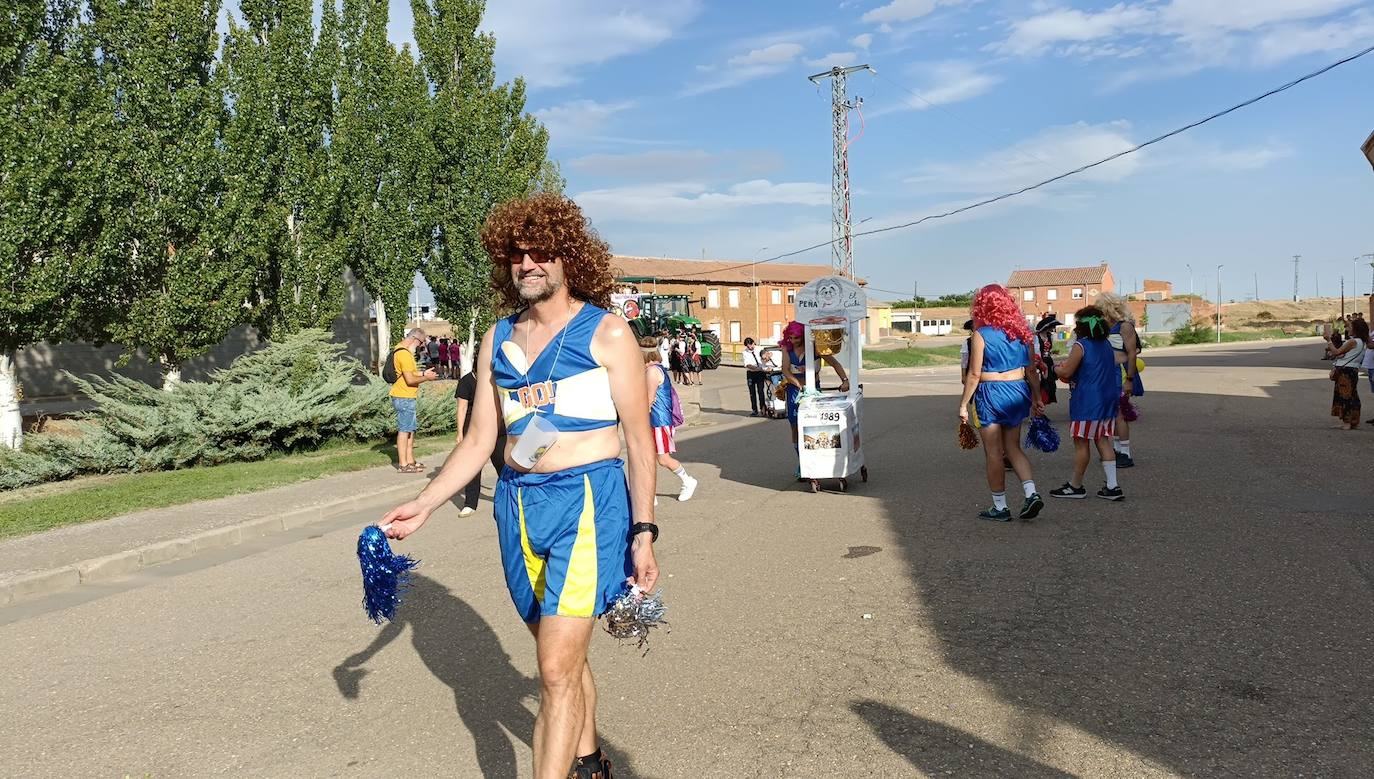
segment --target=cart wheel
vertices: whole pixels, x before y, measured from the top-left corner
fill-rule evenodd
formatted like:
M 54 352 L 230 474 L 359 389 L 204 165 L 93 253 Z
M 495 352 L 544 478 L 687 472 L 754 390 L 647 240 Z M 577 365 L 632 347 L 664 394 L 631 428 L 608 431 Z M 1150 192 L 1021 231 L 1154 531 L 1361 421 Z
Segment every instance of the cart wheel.
M 847 478 L 839 478 L 839 490 L 842 492 L 847 492 L 849 484 Z
M 867 483 L 868 479 L 868 472 L 866 466 L 861 466 L 860 473 L 861 478 L 862 482 Z
M 811 479 L 810 481 L 811 491 L 814 493 L 818 493 L 820 490 L 820 484 L 819 480 Z

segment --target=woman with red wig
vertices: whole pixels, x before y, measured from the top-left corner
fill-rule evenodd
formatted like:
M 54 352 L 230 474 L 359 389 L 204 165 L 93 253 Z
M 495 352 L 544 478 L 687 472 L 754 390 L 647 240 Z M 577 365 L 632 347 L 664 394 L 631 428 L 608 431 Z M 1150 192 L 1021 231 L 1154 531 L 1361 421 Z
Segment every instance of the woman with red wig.
M 1021 519 L 1033 519 L 1045 506 L 1036 489 L 1030 463 L 1020 448 L 1021 426 L 1031 413 L 1041 414 L 1043 407 L 1031 344 L 1033 336 L 1016 302 L 1004 287 L 992 283 L 975 294 L 972 310 L 974 329 L 970 350 L 969 366 L 959 407 L 960 422 L 969 420 L 968 404 L 972 400 L 980 423 L 979 434 L 984 446 L 987 482 L 992 493 L 993 507 L 978 513 L 980 518 L 1005 522 L 1012 518 L 1006 499 L 1004 457 L 1022 482 L 1025 499 L 1018 513 Z
M 806 359 L 804 343 L 804 327 L 799 321 L 791 321 L 783 330 L 780 345 L 784 358 L 782 368 L 782 376 L 786 384 L 786 402 L 787 416 L 791 429 L 791 440 L 796 452 L 798 441 L 798 415 L 799 399 L 804 390 L 804 384 L 806 376 Z M 824 355 L 819 358 L 834 369 L 841 380 L 840 391 L 847 392 L 849 388 L 849 382 L 845 371 L 841 364 L 834 356 Z M 799 462 L 796 477 L 800 478 Z M 819 365 L 817 371 L 817 381 L 819 384 Z

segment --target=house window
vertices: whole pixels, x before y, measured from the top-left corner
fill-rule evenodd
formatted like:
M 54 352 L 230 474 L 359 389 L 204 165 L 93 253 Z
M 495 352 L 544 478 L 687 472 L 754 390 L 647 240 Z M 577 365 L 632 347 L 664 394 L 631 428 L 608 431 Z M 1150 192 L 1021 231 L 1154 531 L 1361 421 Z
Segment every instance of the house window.
M 772 322 L 772 334 L 771 339 L 774 343 L 781 341 L 782 329 L 782 322 Z
M 719 289 L 708 289 L 707 296 L 706 308 L 720 308 Z
M 719 338 L 721 334 L 721 323 L 717 321 L 709 324 L 708 329 L 712 332 Z
M 794 304 L 796 297 L 796 289 L 787 289 L 786 294 L 786 300 L 788 304 Z
M 738 343 L 742 341 L 742 329 L 741 322 L 737 321 L 731 321 L 729 324 L 729 342 L 734 343 Z
M 1072 288 L 1071 294 L 1072 300 L 1083 300 L 1083 288 Z
M 782 290 L 778 288 L 771 288 L 770 298 L 771 304 L 778 305 L 782 304 Z
M 1035 300 L 1035 291 L 1032 289 L 1028 289 L 1023 291 L 1023 301 L 1027 301 L 1030 302 Z
M 728 306 L 731 308 L 738 308 L 740 304 L 740 291 L 736 288 L 732 288 L 727 291 L 727 296 Z
M 1047 292 L 1047 301 L 1056 301 L 1058 289 L 1048 289 Z

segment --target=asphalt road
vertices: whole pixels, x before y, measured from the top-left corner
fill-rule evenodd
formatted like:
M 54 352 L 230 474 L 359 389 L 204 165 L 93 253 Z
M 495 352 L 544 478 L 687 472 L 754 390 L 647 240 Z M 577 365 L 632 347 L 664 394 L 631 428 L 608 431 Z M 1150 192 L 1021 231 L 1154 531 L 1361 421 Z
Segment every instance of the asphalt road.
M 702 404 L 720 423 L 686 436 L 680 454 L 703 483 L 691 503 L 662 502 L 660 551 L 673 632 L 657 636 L 647 657 L 599 633 L 592 651 L 601 691 L 601 727 L 621 777 L 1062 776 L 1368 776 L 1374 763 L 1374 608 L 1371 462 L 1374 432 L 1331 430 L 1326 366 L 1310 343 L 1149 352 L 1148 391 L 1133 440 L 1138 467 L 1121 472 L 1127 501 L 1054 503 L 1033 523 L 996 524 L 972 518 L 988 501 L 979 452 L 960 452 L 954 441 L 957 372 L 905 370 L 866 373 L 865 444 L 872 480 L 846 494 L 812 494 L 793 480 L 786 422 L 749 419 L 739 371 L 710 374 Z M 449 507 L 404 548 L 422 559 L 419 578 L 397 621 L 379 629 L 363 617 L 353 540 L 382 507 L 360 495 L 357 509 L 305 531 L 152 570 L 117 585 L 1 609 L 0 774 L 16 776 L 528 776 L 535 689 L 533 648 L 504 591 L 488 504 L 468 520 Z M 1070 465 L 1069 451 L 1032 457 L 1042 492 L 1065 481 Z M 659 492 L 675 492 L 675 479 L 664 473 Z M 1051 410 L 1067 438 L 1064 405 Z

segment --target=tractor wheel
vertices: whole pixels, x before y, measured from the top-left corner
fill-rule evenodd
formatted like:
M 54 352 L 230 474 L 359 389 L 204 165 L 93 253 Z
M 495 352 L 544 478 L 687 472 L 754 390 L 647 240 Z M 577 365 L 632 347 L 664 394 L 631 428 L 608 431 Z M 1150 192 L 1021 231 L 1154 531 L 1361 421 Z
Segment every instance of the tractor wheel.
M 710 346 L 712 353 L 709 355 L 701 354 L 702 364 L 702 368 L 709 370 L 713 370 L 719 367 L 721 360 L 721 345 L 719 337 L 712 331 L 707 331 L 701 332 L 700 341 Z

